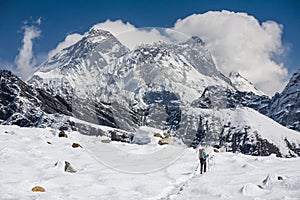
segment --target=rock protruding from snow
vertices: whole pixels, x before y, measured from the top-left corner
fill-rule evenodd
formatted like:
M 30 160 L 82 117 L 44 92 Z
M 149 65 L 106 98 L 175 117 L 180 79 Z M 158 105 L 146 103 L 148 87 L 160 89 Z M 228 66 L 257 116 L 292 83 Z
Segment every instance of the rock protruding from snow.
M 193 36 L 184 43 L 182 44 L 186 44 L 190 46 L 191 47 L 201 47 L 205 46 L 205 45 L 204 41 L 199 37 L 197 36 Z
M 64 167 L 65 172 L 73 173 L 77 172 L 76 171 L 72 165 L 67 161 L 65 161 L 65 169 Z
M 129 133 L 124 131 L 118 130 L 114 129 L 116 130 L 111 130 L 109 131 L 110 137 L 112 141 L 117 141 L 121 142 L 130 143 L 132 139 L 133 135 L 132 137 L 132 134 Z
M 36 186 L 32 188 L 32 192 L 45 192 L 46 190 L 41 186 Z
M 160 145 L 172 144 L 173 143 L 173 139 L 169 137 L 168 138 L 164 138 L 159 140 L 158 143 Z

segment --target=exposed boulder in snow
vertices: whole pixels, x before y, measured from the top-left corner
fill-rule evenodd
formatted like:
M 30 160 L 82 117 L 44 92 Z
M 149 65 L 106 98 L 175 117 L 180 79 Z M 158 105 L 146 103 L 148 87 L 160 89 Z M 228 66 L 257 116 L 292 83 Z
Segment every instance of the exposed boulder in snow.
M 166 138 L 164 138 L 159 140 L 158 143 L 160 145 L 172 144 L 173 143 L 173 139 L 170 137 Z
M 77 143 L 73 143 L 72 146 L 74 148 L 80 148 L 78 147 L 82 148 L 82 146 L 81 145 Z
M 72 165 L 67 161 L 65 161 L 65 169 L 64 167 L 65 172 L 74 173 L 77 171 L 72 167 L 74 166 L 70 166 Z
M 41 186 L 36 186 L 32 188 L 32 192 L 45 192 L 46 190 Z
M 101 140 L 102 143 L 110 143 L 112 141 L 109 139 L 104 139 L 106 140 Z
M 154 135 L 152 136 L 162 138 L 164 137 L 160 134 L 162 133 L 154 133 Z
M 170 138 L 171 137 L 169 133 L 165 132 L 163 134 L 165 139 L 166 138 Z
M 68 134 L 66 134 L 62 129 L 59 133 L 58 137 L 63 137 L 68 138 Z
M 116 141 L 130 143 L 132 141 L 133 135 L 129 133 L 124 131 L 118 130 L 114 129 L 116 130 L 111 130 L 109 131 L 110 137 L 112 141 Z

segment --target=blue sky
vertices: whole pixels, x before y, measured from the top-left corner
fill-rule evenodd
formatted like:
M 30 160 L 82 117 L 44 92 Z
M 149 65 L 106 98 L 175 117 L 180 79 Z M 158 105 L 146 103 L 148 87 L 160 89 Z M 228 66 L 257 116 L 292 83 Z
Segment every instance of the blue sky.
M 296 0 L 190 0 L 140 0 L 136 1 L 130 0 L 99 1 L 77 0 L 18 0 L 0 0 L 0 68 L 5 68 L 5 65 L 15 65 L 14 61 L 22 44 L 24 23 L 31 24 L 40 18 L 41 24 L 37 25 L 41 32 L 40 36 L 34 40 L 33 49 L 33 53 L 39 63 L 46 56 L 48 52 L 56 47 L 59 42 L 63 41 L 68 34 L 75 33 L 84 33 L 93 25 L 108 19 L 113 20 L 121 19 L 124 22 L 128 22 L 136 27 L 173 27 L 176 22 L 180 17 L 182 19 L 193 14 L 202 14 L 208 11 L 216 11 L 227 10 L 237 12 L 245 12 L 254 17 L 261 23 L 267 20 L 271 20 L 283 25 L 282 41 L 285 48 L 285 54 L 274 60 L 282 62 L 290 74 L 300 67 L 300 42 L 299 38 L 300 34 L 300 3 Z

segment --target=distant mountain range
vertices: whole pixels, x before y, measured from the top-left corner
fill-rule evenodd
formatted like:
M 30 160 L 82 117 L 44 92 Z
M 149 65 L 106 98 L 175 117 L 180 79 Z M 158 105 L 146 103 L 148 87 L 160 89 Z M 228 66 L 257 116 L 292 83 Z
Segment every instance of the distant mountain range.
M 174 137 L 180 138 L 186 145 L 195 147 L 200 143 L 206 143 L 225 148 L 230 151 L 254 155 L 268 155 L 274 153 L 280 156 L 295 156 L 300 155 L 299 143 L 300 139 L 300 102 L 299 84 L 300 80 L 300 69 L 295 73 L 282 93 L 276 95 L 271 99 L 258 90 L 246 79 L 237 73 L 231 73 L 228 78 L 220 72 L 215 65 L 211 55 L 200 38 L 194 36 L 185 42 L 177 44 L 161 42 L 153 44 L 142 44 L 132 50 L 128 49 L 115 37 L 110 32 L 97 29 L 90 29 L 79 42 L 63 50 L 42 64 L 37 72 L 25 83 L 8 71 L 1 71 L 1 106 L 0 117 L 2 124 L 16 124 L 22 126 L 50 125 L 54 112 L 66 116 L 70 116 L 93 123 L 117 128 L 129 132 L 134 132 L 139 126 L 144 125 L 162 129 L 168 132 Z M 276 124 L 273 120 L 283 125 Z

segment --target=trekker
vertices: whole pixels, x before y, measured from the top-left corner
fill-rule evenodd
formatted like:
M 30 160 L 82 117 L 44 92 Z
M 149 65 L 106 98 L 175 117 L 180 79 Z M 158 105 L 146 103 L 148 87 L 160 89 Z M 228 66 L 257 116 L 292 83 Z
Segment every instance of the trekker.
M 204 169 L 204 174 L 206 171 L 206 159 L 208 158 L 208 154 L 205 152 L 205 148 L 200 148 L 199 151 L 200 167 L 200 171 L 201 175 Z

